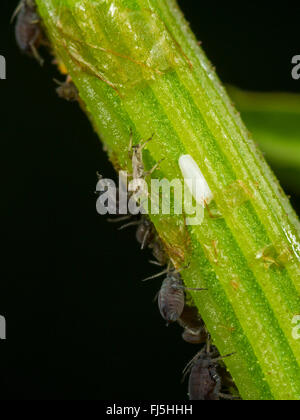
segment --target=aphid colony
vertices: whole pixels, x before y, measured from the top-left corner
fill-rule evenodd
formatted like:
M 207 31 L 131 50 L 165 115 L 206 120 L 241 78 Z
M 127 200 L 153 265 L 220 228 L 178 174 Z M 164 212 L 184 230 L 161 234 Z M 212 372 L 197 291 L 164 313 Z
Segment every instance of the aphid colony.
M 152 263 L 159 266 L 168 266 L 165 270 L 144 280 L 150 280 L 165 275 L 158 294 L 158 308 L 163 319 L 169 324 L 177 322 L 183 329 L 182 337 L 185 342 L 192 344 L 204 344 L 203 349 L 193 358 L 184 371 L 184 377 L 189 373 L 189 398 L 192 400 L 207 400 L 234 399 L 230 394 L 221 392 L 224 383 L 229 384 L 227 388 L 234 388 L 234 384 L 229 374 L 226 369 L 218 366 L 222 359 L 215 348 L 211 349 L 209 336 L 203 321 L 199 315 L 197 309 L 194 305 L 189 303 L 186 294 L 190 291 L 202 291 L 206 289 L 192 288 L 188 288 L 184 286 L 180 273 L 172 266 L 167 255 L 164 250 L 164 246 L 153 224 L 146 215 L 139 216 L 124 216 L 109 221 L 118 222 L 133 219 L 119 228 L 122 229 L 132 226 L 136 226 L 136 238 L 142 249 L 150 249 L 155 259 Z M 144 178 L 145 174 L 142 159 L 142 150 L 145 144 L 140 147 L 135 145 L 132 157 L 133 175 L 134 179 Z M 116 206 L 118 210 L 118 200 Z
M 36 4 L 35 0 L 21 0 L 12 17 L 12 22 L 16 17 L 15 34 L 16 41 L 21 51 L 30 56 L 33 57 L 42 65 L 44 61 L 41 57 L 38 50 L 41 45 L 48 45 L 47 41 L 45 37 L 40 23 L 40 19 L 36 9 Z M 58 84 L 56 91 L 58 96 L 71 102 L 79 100 L 79 97 L 77 89 L 68 75 L 65 82 L 54 81 Z
M 188 364 L 184 370 L 184 377 L 189 374 L 188 392 L 190 400 L 208 400 L 233 399 L 232 395 L 222 393 L 222 384 L 234 389 L 234 384 L 227 370 L 219 364 L 223 358 L 232 355 L 220 356 L 215 347 L 210 347 L 210 337 L 196 307 L 187 298 L 187 292 L 192 291 L 202 291 L 206 289 L 189 289 L 184 286 L 180 273 L 172 266 L 166 253 L 162 242 L 154 226 L 147 216 L 132 216 L 136 218 L 120 228 L 122 229 L 129 226 L 136 226 L 136 238 L 142 249 L 149 249 L 155 259 L 154 264 L 161 266 L 167 266 L 166 270 L 145 280 L 149 280 L 166 274 L 158 294 L 158 306 L 161 315 L 168 325 L 176 322 L 183 328 L 182 337 L 184 341 L 191 344 L 204 345 L 202 349 Z M 21 50 L 37 59 L 42 65 L 43 61 L 38 52 L 38 48 L 44 41 L 39 19 L 34 0 L 22 0 L 15 12 L 13 18 L 17 17 L 15 33 L 17 42 Z M 200 203 L 208 203 L 212 198 L 212 194 L 200 170 L 188 154 L 180 158 L 179 165 L 184 177 L 196 179 L 199 189 L 191 192 Z M 146 141 L 135 146 L 132 145 L 132 134 L 131 132 L 129 148 L 133 172 L 132 177 L 136 180 L 142 179 L 157 169 L 160 163 L 159 161 L 148 173 L 144 171 L 142 152 L 147 143 L 152 140 L 152 137 Z M 68 75 L 65 82 L 58 82 L 57 95 L 69 101 L 79 100 L 78 91 Z M 117 222 L 129 218 L 126 216 L 113 220 Z
M 154 226 L 146 215 L 137 220 L 132 221 L 120 228 L 137 225 L 136 237 L 142 249 L 149 248 L 156 260 L 155 264 L 161 266 L 167 265 L 167 269 L 145 280 L 153 279 L 165 274 L 166 276 L 162 282 L 158 295 L 158 305 L 161 316 L 168 324 L 176 322 L 183 328 L 182 338 L 187 342 L 191 344 L 201 344 L 206 343 L 206 346 L 193 358 L 184 371 L 184 374 L 190 373 L 189 380 L 189 398 L 192 400 L 207 400 L 232 399 L 231 395 L 221 393 L 222 385 L 222 381 L 221 376 L 218 371 L 219 363 L 222 359 L 218 354 L 216 349 L 210 350 L 210 338 L 208 334 L 203 321 L 199 315 L 196 307 L 187 303 L 186 294 L 190 290 L 201 291 L 205 289 L 186 288 L 183 283 L 180 273 L 172 266 L 164 250 L 163 244 Z M 132 156 L 133 178 L 137 179 L 145 176 L 142 153 L 145 143 L 140 146 L 134 146 Z M 225 369 L 223 372 L 224 380 L 230 381 L 230 376 Z M 132 147 L 132 133 L 129 146 Z M 204 201 L 202 195 L 200 200 Z M 123 220 L 120 217 L 117 221 Z
M 193 344 L 205 344 L 201 351 L 196 354 L 196 355 L 184 370 L 184 377 L 189 373 L 189 380 L 188 391 L 190 400 L 207 400 L 234 399 L 230 394 L 220 392 L 226 383 L 227 388 L 234 388 L 234 384 L 226 368 L 219 366 L 219 362 L 225 357 L 232 356 L 228 355 L 221 357 L 218 353 L 215 347 L 210 346 L 210 338 L 203 321 L 198 312 L 197 308 L 188 302 L 185 295 L 190 290 L 200 291 L 205 289 L 192 289 L 186 288 L 183 284 L 180 273 L 169 265 L 165 271 L 144 280 L 149 280 L 160 276 L 166 274 L 159 291 L 158 296 L 158 307 L 163 319 L 167 321 L 167 325 L 176 322 L 183 328 L 182 339 L 188 343 Z M 164 251 L 163 245 L 156 231 L 154 226 L 146 216 L 142 216 L 139 221 L 130 222 L 124 226 L 137 225 L 136 237 L 143 249 L 147 247 L 151 250 L 156 260 L 156 265 L 165 265 L 168 260 L 167 256 Z

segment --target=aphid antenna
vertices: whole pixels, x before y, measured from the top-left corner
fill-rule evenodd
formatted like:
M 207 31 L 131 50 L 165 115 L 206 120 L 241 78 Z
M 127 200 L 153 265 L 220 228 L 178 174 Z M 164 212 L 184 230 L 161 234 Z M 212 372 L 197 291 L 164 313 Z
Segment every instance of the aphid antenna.
M 147 139 L 143 142 L 142 142 L 139 144 L 135 146 L 132 147 L 135 147 L 140 148 L 140 150 L 143 150 L 149 142 L 153 140 L 155 133 L 153 133 L 150 138 Z
M 149 277 L 142 280 L 144 282 L 154 279 L 158 278 L 166 274 L 170 273 L 170 271 L 168 268 L 159 273 Z
M 149 260 L 149 263 L 154 265 L 162 267 L 164 264 L 161 264 L 160 262 L 153 260 Z
M 232 353 L 222 356 L 220 356 L 214 359 L 212 359 L 212 363 L 217 363 L 217 362 L 229 357 L 230 357 L 236 354 L 236 352 L 232 352 Z
M 120 227 L 119 230 L 123 230 L 127 228 L 132 226 L 136 226 L 140 224 L 140 222 L 138 221 L 134 221 L 129 223 L 128 223 Z
M 145 177 L 150 175 L 156 170 L 160 169 L 160 165 L 162 161 L 163 162 L 166 158 L 163 158 L 159 160 L 154 166 L 151 170 L 145 172 L 144 175 Z
M 199 358 L 202 354 L 203 353 L 206 351 L 205 347 L 203 347 L 187 364 L 184 369 L 182 373 L 183 373 L 183 376 L 181 381 L 182 383 L 184 382 L 186 377 L 191 370 L 194 364 Z
M 24 4 L 23 0 L 21 0 L 18 5 L 14 11 L 10 20 L 10 24 L 12 24 L 18 14 L 22 8 L 23 6 L 23 2 Z
M 159 290 L 155 295 L 153 299 L 153 303 L 154 303 L 158 300 L 159 292 Z

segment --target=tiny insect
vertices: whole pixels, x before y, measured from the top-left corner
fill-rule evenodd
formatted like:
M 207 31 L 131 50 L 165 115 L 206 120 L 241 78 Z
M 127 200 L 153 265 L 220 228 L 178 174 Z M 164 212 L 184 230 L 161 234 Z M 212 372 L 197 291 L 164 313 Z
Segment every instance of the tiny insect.
M 185 304 L 185 297 L 184 290 L 196 290 L 198 291 L 206 289 L 199 288 L 195 289 L 186 288 L 183 284 L 180 274 L 174 271 L 169 273 L 163 282 L 158 295 L 158 304 L 161 315 L 166 320 L 168 324 L 177 321 L 181 316 L 183 312 Z
M 145 249 L 147 247 L 152 250 L 152 253 L 154 257 L 161 266 L 166 265 L 168 261 L 168 257 L 163 247 L 163 244 L 152 222 L 146 217 L 142 216 L 141 220 L 136 232 L 136 237 L 137 241 L 141 244 L 141 249 Z
M 182 334 L 182 339 L 186 342 L 190 344 L 204 344 L 207 339 L 207 333 L 204 327 L 197 330 L 193 330 L 191 329 L 185 328 Z
M 184 308 L 183 312 L 179 320 L 179 323 L 182 327 L 187 328 L 194 330 L 198 329 L 204 326 L 204 323 L 200 315 L 199 315 L 197 307 L 195 306 L 188 305 L 186 304 Z
M 226 357 L 229 357 L 234 353 L 223 356 L 217 356 L 214 351 L 211 352 L 208 344 L 198 353 L 196 355 L 186 367 L 184 371 L 184 377 L 190 372 L 188 388 L 189 398 L 191 400 L 220 400 L 221 398 L 226 399 L 235 399 L 232 395 L 221 393 L 222 386 L 222 382 L 217 370 L 218 362 Z
M 198 309 L 194 306 L 185 305 L 183 312 L 181 316 L 177 322 L 184 328 L 182 335 L 183 340 L 191 344 L 201 344 L 207 342 L 208 335 L 204 323 L 202 319 L 198 313 Z
M 74 102 L 78 100 L 79 96 L 78 90 L 77 89 L 75 85 L 68 76 L 67 81 L 63 82 L 62 82 L 55 80 L 55 82 L 59 85 L 56 89 L 56 91 L 59 97 L 66 100 L 70 102 Z
M 162 242 L 158 235 L 156 235 L 154 240 L 148 245 L 151 250 L 152 250 L 152 254 L 153 256 L 161 266 L 163 266 L 167 264 L 169 259 L 164 249 L 163 243 Z
M 142 216 L 136 232 L 136 237 L 137 241 L 141 244 L 141 249 L 144 249 L 151 244 L 155 236 L 155 230 L 154 226 L 150 220 L 144 216 Z
M 136 145 L 133 145 L 133 132 L 131 129 L 130 134 L 130 141 L 129 148 L 128 152 L 131 159 L 132 165 L 132 176 L 133 180 L 137 180 L 142 179 L 151 174 L 157 169 L 158 169 L 160 164 L 164 159 L 162 159 L 154 165 L 152 169 L 148 171 L 145 171 L 143 160 L 143 150 L 148 143 L 153 139 L 154 135 L 153 135 L 147 140 L 143 141 Z
M 36 10 L 36 5 L 34 0 L 22 0 L 19 4 L 13 15 L 12 20 L 17 16 L 17 20 L 15 30 L 15 35 L 17 43 L 21 51 L 36 58 L 38 62 L 42 65 L 43 61 L 38 52 L 38 48 L 42 42 L 42 32 L 40 24 L 40 20 Z

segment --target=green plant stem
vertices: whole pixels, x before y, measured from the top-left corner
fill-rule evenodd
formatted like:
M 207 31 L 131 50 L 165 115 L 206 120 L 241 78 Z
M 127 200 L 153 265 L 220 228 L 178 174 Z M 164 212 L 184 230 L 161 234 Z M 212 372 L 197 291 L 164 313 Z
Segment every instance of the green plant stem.
M 195 302 L 221 354 L 236 353 L 225 361 L 244 399 L 300 399 L 300 343 L 292 337 L 292 318 L 300 312 L 300 259 L 299 222 L 277 181 L 252 141 L 213 69 L 195 39 L 174 0 L 37 0 L 39 11 L 56 54 L 63 62 L 77 87 L 88 114 L 97 132 L 106 146 L 111 159 L 116 168 L 131 171 L 128 149 L 130 128 L 133 129 L 135 144 L 155 133 L 144 154 L 144 162 L 148 170 L 162 158 L 161 169 L 152 176 L 170 180 L 183 179 L 177 162 L 182 154 L 190 154 L 201 169 L 214 195 L 214 200 L 206 210 L 203 223 L 198 226 L 186 226 L 184 216 L 150 216 L 165 244 L 171 259 L 177 268 L 189 265 L 182 273 L 185 283 L 189 287 L 204 287 L 209 291 L 192 293 Z M 210 217 L 216 209 L 221 217 Z

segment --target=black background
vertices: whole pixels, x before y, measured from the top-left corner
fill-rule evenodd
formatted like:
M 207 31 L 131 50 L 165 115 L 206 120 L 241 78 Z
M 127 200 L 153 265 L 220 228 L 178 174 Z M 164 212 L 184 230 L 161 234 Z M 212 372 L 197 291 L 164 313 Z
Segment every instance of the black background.
M 0 53 L 7 58 L 7 80 L 0 80 L 1 110 L 1 246 L 0 313 L 7 319 L 7 341 L 0 341 L 0 399 L 186 399 L 186 385 L 181 385 L 181 370 L 197 349 L 182 342 L 179 328 L 173 326 L 166 328 L 153 301 L 159 281 L 143 284 L 140 280 L 155 270 L 148 264 L 149 255 L 139 251 L 133 231 L 119 231 L 95 212 L 96 170 L 112 178 L 114 173 L 87 119 L 76 104 L 70 104 L 56 97 L 54 79 L 57 75 L 49 62 L 41 69 L 36 62 L 20 54 L 15 44 L 13 27 L 8 23 L 17 1 L 2 0 L 0 8 Z M 261 2 L 242 2 L 240 6 L 232 6 L 227 2 L 182 1 L 180 4 L 209 57 L 213 61 L 222 80 L 245 89 L 299 92 L 300 83 L 291 79 L 291 57 L 300 53 L 299 10 L 285 2 L 277 6 Z M 293 197 L 297 207 L 300 199 Z

